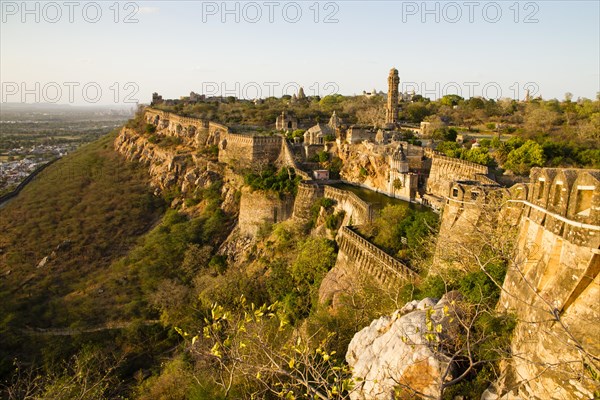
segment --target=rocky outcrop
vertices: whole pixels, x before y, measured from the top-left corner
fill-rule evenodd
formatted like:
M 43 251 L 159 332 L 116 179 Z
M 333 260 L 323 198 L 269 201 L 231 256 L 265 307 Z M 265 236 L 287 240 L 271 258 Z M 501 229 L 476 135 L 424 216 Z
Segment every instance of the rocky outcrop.
M 388 187 L 389 175 L 389 164 L 384 154 L 380 154 L 369 150 L 364 144 L 356 144 L 358 145 L 347 146 L 346 151 L 340 151 L 339 155 L 343 162 L 343 167 L 341 171 L 341 176 L 343 180 L 361 185 L 376 191 L 386 191 Z
M 147 166 L 151 179 L 150 184 L 155 188 L 157 193 L 168 191 L 173 191 L 182 195 L 175 199 L 175 203 L 181 203 L 181 200 L 194 197 L 198 190 L 205 189 L 218 182 L 223 182 L 221 193 L 223 200 L 222 208 L 225 212 L 236 213 L 239 206 L 239 197 L 237 193 L 243 184 L 243 178 L 231 171 L 226 165 L 212 161 L 194 146 L 190 146 L 183 144 L 164 147 L 151 142 L 149 136 L 141 135 L 134 130 L 124 127 L 114 142 L 116 150 L 122 154 L 130 161 L 138 162 Z M 157 135 L 167 136 L 166 132 L 158 130 Z
M 457 292 L 450 292 L 439 301 L 430 298 L 411 302 L 390 316 L 385 316 L 374 321 L 354 336 L 348 348 L 346 359 L 352 369 L 355 388 L 351 395 L 352 400 L 375 399 L 393 399 L 395 392 L 404 393 L 408 396 L 420 393 L 431 396 L 439 396 L 443 379 L 452 379 L 452 366 L 449 362 L 449 357 L 437 350 L 436 346 L 439 341 L 447 340 L 455 331 L 458 318 L 453 318 L 459 310 L 457 306 L 458 296 Z
M 130 161 L 136 161 L 148 166 L 151 177 L 151 184 L 161 191 L 176 184 L 182 185 L 186 181 L 191 181 L 199 175 L 200 171 L 195 168 L 189 168 L 194 160 L 190 148 L 185 151 L 168 148 L 163 148 L 150 142 L 148 137 L 140 135 L 132 129 L 123 128 L 115 141 L 115 147 L 117 151 L 124 155 Z

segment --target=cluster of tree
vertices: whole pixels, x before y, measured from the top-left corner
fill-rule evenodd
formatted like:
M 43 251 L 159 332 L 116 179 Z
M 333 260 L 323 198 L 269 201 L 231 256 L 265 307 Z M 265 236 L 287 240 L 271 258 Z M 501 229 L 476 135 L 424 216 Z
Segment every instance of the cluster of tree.
M 379 215 L 374 220 L 371 224 L 360 227 L 361 233 L 387 252 L 409 263 L 412 261 L 421 261 L 431 255 L 427 253 L 428 246 L 421 246 L 430 239 L 428 238 L 437 231 L 438 223 L 438 218 L 435 213 L 428 211 L 411 208 L 408 204 L 403 205 L 388 205 L 380 211 Z
M 250 171 L 245 174 L 244 177 L 245 184 L 255 190 L 267 190 L 274 191 L 281 195 L 284 194 L 295 194 L 297 190 L 297 185 L 301 178 L 300 176 L 297 176 L 293 170 L 285 167 L 277 171 L 273 165 L 268 165 L 267 167 L 255 172 Z
M 494 159 L 490 153 L 488 146 L 481 145 L 481 147 L 466 148 L 454 141 L 445 141 L 438 144 L 436 150 L 441 152 L 450 157 L 457 158 L 487 166 L 493 166 Z
M 492 140 L 484 139 L 479 141 L 479 147 L 465 146 L 452 141 L 445 141 L 437 144 L 437 150 L 450 157 L 458 158 L 491 167 L 501 167 L 505 170 L 509 170 L 518 175 L 528 175 L 531 167 L 577 167 L 600 168 L 600 148 L 587 148 L 583 145 L 572 142 L 558 142 L 550 138 L 543 138 L 539 140 L 525 139 L 518 136 L 514 136 L 503 142 L 496 136 Z

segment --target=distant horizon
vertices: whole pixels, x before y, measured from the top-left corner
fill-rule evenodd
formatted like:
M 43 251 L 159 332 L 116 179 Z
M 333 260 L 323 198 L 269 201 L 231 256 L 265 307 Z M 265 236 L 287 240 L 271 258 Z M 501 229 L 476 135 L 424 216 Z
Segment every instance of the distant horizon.
M 9 107 L 13 108 L 24 107 L 48 107 L 65 108 L 69 107 L 76 108 L 117 108 L 121 109 L 134 108 L 139 105 L 144 106 L 150 106 L 151 100 L 132 103 L 63 103 L 41 102 L 4 102 L 0 101 L 0 107 Z M 518 101 L 524 101 L 524 95 L 519 98 L 506 97 L 498 98 L 488 98 L 481 96 L 474 96 L 468 97 L 460 96 L 466 100 L 473 98 L 482 98 L 486 100 L 492 99 L 496 101 L 508 99 Z M 275 98 L 280 99 L 286 96 L 292 96 L 290 93 L 278 96 L 273 96 L 257 98 L 244 98 L 236 97 L 236 100 L 248 101 L 259 100 L 265 100 L 269 98 Z M 576 96 L 573 94 L 572 101 L 585 100 L 597 101 L 600 95 L 600 91 L 593 97 Z M 555 97 L 547 98 L 536 94 L 532 99 L 540 98 L 544 101 L 554 100 L 565 101 L 564 95 L 560 98 Z M 341 95 L 345 97 L 353 97 L 364 96 L 364 93 L 355 93 L 351 94 L 337 93 L 330 93 L 333 95 Z M 184 97 L 189 97 L 189 91 L 187 94 L 175 97 L 163 96 L 164 100 L 178 100 Z M 231 97 L 231 96 L 216 94 L 211 94 L 206 97 L 223 98 Z M 387 91 L 377 89 L 377 95 L 387 95 Z M 441 97 L 436 98 L 430 98 L 431 101 L 439 100 Z M 409 93 L 411 92 L 399 90 L 399 93 Z M 307 94 L 307 97 L 315 97 L 315 95 Z M 414 95 L 422 95 L 418 91 Z M 326 94 L 318 97 L 322 98 L 328 95 Z M 204 94 L 190 90 L 200 95 Z M 371 93 L 368 89 L 364 92 Z M 152 98 L 150 94 L 147 98 Z M 158 94 L 163 95 L 159 91 Z M 567 91 L 565 93 L 572 93 Z

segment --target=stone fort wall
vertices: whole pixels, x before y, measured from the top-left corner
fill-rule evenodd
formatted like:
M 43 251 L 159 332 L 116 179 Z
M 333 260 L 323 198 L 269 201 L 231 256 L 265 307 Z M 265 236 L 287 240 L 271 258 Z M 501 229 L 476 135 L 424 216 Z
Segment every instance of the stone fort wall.
M 520 320 L 514 331 L 512 350 L 515 354 L 527 354 L 529 357 L 513 358 L 509 368 L 511 380 L 506 386 L 517 385 L 514 395 L 530 398 L 592 398 L 594 390 L 600 390 L 600 385 L 592 379 L 586 368 L 594 368 L 586 354 L 600 355 L 597 327 L 600 318 L 600 170 L 550 169 L 533 169 L 530 184 L 511 188 L 513 199 L 508 205 L 512 217 L 518 216 L 520 223 L 515 259 L 508 270 L 498 308 L 514 312 Z
M 501 188 L 496 184 L 484 184 L 474 181 L 457 181 L 450 184 L 448 191 L 444 196 L 444 204 L 434 258 L 434 264 L 448 267 L 461 268 L 461 264 L 468 263 L 472 261 L 465 257 L 465 246 L 473 242 L 480 242 L 483 237 L 488 236 L 496 229 L 498 214 L 502 204 L 509 199 L 510 193 L 507 189 Z
M 462 249 L 473 238 L 472 233 L 480 235 L 488 230 L 500 238 L 507 225 L 517 227 L 515 249 L 503 286 L 498 308 L 516 314 L 519 321 L 514 331 L 511 352 L 524 356 L 512 358 L 505 368 L 503 388 L 512 388 L 507 395 L 525 399 L 559 398 L 563 399 L 590 398 L 600 387 L 586 370 L 590 366 L 588 354 L 600 354 L 600 344 L 595 330 L 590 328 L 597 325 L 600 318 L 600 170 L 534 168 L 531 173 L 529 184 L 516 184 L 508 190 L 479 182 L 453 182 L 447 191 L 436 253 L 438 259 L 442 254 L 447 261 L 449 248 Z M 456 254 L 456 261 L 464 260 L 465 254 Z M 514 233 L 505 239 L 514 241 Z
M 240 210 L 238 220 L 238 224 L 241 234 L 248 236 L 255 236 L 261 227 L 267 224 L 272 224 L 284 221 L 288 219 L 292 216 L 294 202 L 294 198 L 290 195 L 281 196 L 273 192 L 256 190 L 252 191 L 247 187 L 242 188 L 242 194 L 240 202 Z
M 280 136 L 263 136 L 248 134 L 231 133 L 227 126 L 214 122 L 197 118 L 187 117 L 149 107 L 146 107 L 144 116 L 147 122 L 156 125 L 160 133 L 181 138 L 186 146 L 201 147 L 212 145 L 219 145 L 219 161 L 231 164 L 235 166 L 247 167 L 259 163 L 271 163 L 279 160 L 285 140 Z
M 375 279 L 379 284 L 385 287 L 392 287 L 405 281 L 414 279 L 417 275 L 417 273 L 358 234 L 350 227 L 344 226 L 340 230 L 336 239 L 339 246 L 338 258 L 335 265 L 342 264 L 359 274 L 368 275 Z
M 495 182 L 486 176 L 489 172 L 488 167 L 467 161 L 448 157 L 438 152 L 425 148 L 424 155 L 431 159 L 431 166 L 427 180 L 426 187 L 426 192 L 435 196 L 442 197 L 446 196 L 450 187 L 454 181 L 471 180 L 486 183 Z
M 335 200 L 337 202 L 336 207 L 339 210 L 343 210 L 346 214 L 345 220 L 351 225 L 362 225 L 371 222 L 374 218 L 374 211 L 369 203 L 365 202 L 352 192 L 326 185 L 324 189 L 324 197 Z
M 284 139 L 280 136 L 259 136 L 226 132 L 220 136 L 219 145 L 219 161 L 242 167 L 248 167 L 262 163 L 274 163 L 279 159 Z
M 324 187 L 314 182 L 300 182 L 298 185 L 297 195 L 294 204 L 293 217 L 305 221 L 310 220 L 311 216 L 310 212 L 312 207 L 317 201 L 319 199 L 324 197 Z

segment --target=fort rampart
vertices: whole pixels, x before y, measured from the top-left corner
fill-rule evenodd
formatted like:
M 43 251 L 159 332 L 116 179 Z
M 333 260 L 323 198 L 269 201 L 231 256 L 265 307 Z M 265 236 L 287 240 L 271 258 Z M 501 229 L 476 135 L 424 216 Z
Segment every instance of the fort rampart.
M 383 286 L 391 287 L 407 280 L 411 280 L 415 277 L 417 273 L 364 238 L 357 233 L 350 227 L 343 226 L 340 230 L 337 237 L 339 248 L 338 261 L 344 258 L 344 263 L 347 267 L 351 267 L 356 273 L 368 275 L 374 278 L 377 282 Z
M 324 197 L 335 200 L 338 204 L 337 207 L 345 211 L 351 225 L 361 225 L 369 223 L 374 219 L 374 211 L 371 205 L 361 199 L 355 194 L 351 192 L 326 185 L 324 189 Z
M 589 355 L 600 355 L 600 345 L 596 328 L 600 317 L 600 170 L 548 169 L 533 169 L 529 185 L 515 185 L 511 190 L 513 198 L 507 206 L 520 216 L 516 255 L 507 273 L 498 307 L 515 313 L 520 321 L 515 328 L 512 349 L 515 354 L 531 354 L 529 358 L 514 358 L 510 366 L 515 381 L 506 385 L 519 387 L 515 394 L 527 397 L 527 393 L 537 393 L 543 398 L 591 398 L 598 386 L 586 368 L 599 373 Z
M 503 285 L 498 308 L 515 314 L 518 322 L 513 333 L 512 353 L 526 356 L 512 358 L 506 369 L 504 388 L 512 388 L 509 395 L 525 399 L 562 398 L 567 399 L 590 398 L 598 387 L 591 375 L 599 374 L 589 356 L 600 354 L 600 344 L 595 329 L 589 329 L 600 321 L 600 170 L 535 168 L 531 171 L 529 184 L 516 184 L 508 190 L 473 181 L 452 183 L 448 188 L 439 237 L 437 258 L 444 248 L 468 248 L 470 240 L 476 240 L 471 233 L 480 235 L 489 228 L 489 239 L 502 241 L 503 226 L 513 226 L 517 228 L 514 252 Z M 464 260 L 467 254 L 457 254 L 457 260 Z M 448 245 L 452 237 L 461 244 Z
M 293 217 L 306 221 L 310 220 L 311 216 L 311 209 L 318 199 L 323 198 L 324 194 L 324 187 L 314 182 L 305 182 L 299 182 L 296 197 L 294 204 Z
M 453 181 L 469 180 L 478 181 L 484 183 L 496 183 L 487 176 L 489 172 L 489 167 L 467 161 L 448 157 L 430 149 L 425 149 L 424 155 L 432 160 L 426 187 L 427 193 L 440 197 L 445 197 Z
M 272 163 L 279 159 L 284 143 L 283 137 L 277 135 L 273 136 L 237 133 L 232 133 L 227 126 L 210 121 L 191 117 L 187 117 L 148 107 L 145 110 L 145 118 L 147 122 L 155 125 L 164 134 L 181 138 L 186 145 L 200 147 L 219 144 L 219 161 L 242 167 L 247 167 L 259 163 Z

